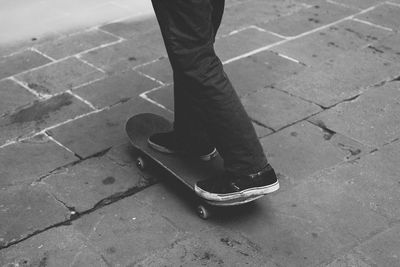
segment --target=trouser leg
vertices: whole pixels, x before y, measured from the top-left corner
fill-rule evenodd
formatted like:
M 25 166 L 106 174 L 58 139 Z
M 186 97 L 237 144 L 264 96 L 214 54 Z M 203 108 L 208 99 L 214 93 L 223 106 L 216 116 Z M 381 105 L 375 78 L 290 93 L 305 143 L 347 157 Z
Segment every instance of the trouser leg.
M 154 8 L 160 27 L 174 74 L 175 128 L 176 132 L 183 136 L 189 136 L 195 140 L 203 139 L 214 144 L 224 160 L 226 170 L 234 173 L 245 174 L 258 171 L 267 165 L 267 161 L 252 124 L 224 70 L 221 62 L 215 53 L 214 48 L 215 35 L 221 21 L 223 10 L 223 0 L 152 0 Z

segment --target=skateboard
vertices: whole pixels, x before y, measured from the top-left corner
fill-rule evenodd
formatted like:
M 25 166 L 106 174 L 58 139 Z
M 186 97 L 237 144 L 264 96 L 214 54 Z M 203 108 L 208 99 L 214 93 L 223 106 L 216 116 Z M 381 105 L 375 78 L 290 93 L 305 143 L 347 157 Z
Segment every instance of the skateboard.
M 134 148 L 139 152 L 136 161 L 137 168 L 144 171 L 149 164 L 149 160 L 160 166 L 178 180 L 194 192 L 194 187 L 197 181 L 216 177 L 223 172 L 223 159 L 218 155 L 208 161 L 203 161 L 197 158 L 187 157 L 162 153 L 150 147 L 147 142 L 149 136 L 155 133 L 171 131 L 173 127 L 172 123 L 166 119 L 158 115 L 150 113 L 143 113 L 132 116 L 126 123 L 126 132 Z M 242 198 L 229 201 L 219 202 L 210 201 L 199 197 L 199 202 L 196 208 L 197 213 L 202 219 L 206 219 L 210 217 L 212 207 L 219 206 L 232 206 L 241 205 L 255 200 L 263 196 L 258 195 L 250 197 Z

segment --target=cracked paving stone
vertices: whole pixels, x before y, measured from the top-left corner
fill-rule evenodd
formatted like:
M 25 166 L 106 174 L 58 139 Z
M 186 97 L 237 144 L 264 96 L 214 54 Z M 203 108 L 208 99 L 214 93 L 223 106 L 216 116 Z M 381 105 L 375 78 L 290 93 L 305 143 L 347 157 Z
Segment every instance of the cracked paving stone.
M 65 226 L 61 226 L 56 228 L 50 229 L 12 246 L 5 249 L 0 250 L 0 266 L 42 266 L 67 266 L 74 267 L 89 266 L 104 267 L 111 266 L 103 260 L 101 255 L 96 252 L 82 237 L 80 233 L 74 230 L 73 227 Z
M 313 103 L 307 102 L 299 98 L 271 88 L 264 88 L 243 98 L 242 101 L 245 108 L 251 118 L 256 121 L 275 130 L 278 130 L 297 121 L 299 121 L 308 117 L 321 111 L 321 108 Z
M 9 145 L 0 149 L 0 188 L 4 189 L 9 186 L 24 182 L 32 182 L 54 170 L 78 160 L 78 159 L 75 155 L 61 147 L 42 134 L 31 139 Z
M 390 82 L 380 86 L 371 88 L 356 99 L 352 101 L 342 103 L 315 116 L 309 119 L 314 123 L 321 124 L 334 131 L 340 133 L 360 142 L 367 145 L 379 147 L 386 143 L 390 142 L 400 136 L 400 82 Z
M 352 98 L 368 90 L 370 87 L 390 79 L 399 73 L 400 64 L 390 62 L 379 57 L 362 52 L 346 52 L 321 64 L 305 70 L 299 74 L 274 85 L 275 88 L 311 101 L 325 107 L 330 107 L 338 103 Z
M 43 230 L 51 226 L 65 221 L 69 219 L 70 213 L 68 209 L 47 192 L 45 186 L 38 184 L 36 185 L 26 185 L 9 187 L 0 191 L 0 248 L 20 240 L 38 231 Z
M 127 266 L 136 262 L 140 259 L 161 249 L 167 248 L 176 241 L 179 235 L 179 231 L 167 220 L 153 211 L 149 206 L 143 204 L 132 197 L 128 197 L 110 205 L 104 207 L 80 218 L 72 223 L 75 230 L 80 232 L 93 246 L 96 250 L 103 255 L 105 260 L 116 266 Z
M 307 179 L 311 174 L 318 171 L 335 165 L 345 160 L 345 157 L 349 156 L 349 152 L 338 148 L 332 140 L 327 140 L 325 131 L 318 127 L 308 122 L 302 122 L 293 125 L 280 131 L 261 139 L 264 150 L 269 161 L 274 168 L 279 173 L 280 182 L 282 186 L 281 191 L 289 190 L 296 185 Z M 362 147 L 356 147 L 353 149 L 361 149 Z
M 42 180 L 42 182 L 49 186 L 51 192 L 66 205 L 73 208 L 80 213 L 91 209 L 95 207 L 99 204 L 104 204 L 117 200 L 125 195 L 133 194 L 155 183 L 154 179 L 145 179 L 139 172 L 136 167 L 124 167 L 111 162 L 106 156 L 99 158 L 92 158 L 66 168 L 60 170 Z

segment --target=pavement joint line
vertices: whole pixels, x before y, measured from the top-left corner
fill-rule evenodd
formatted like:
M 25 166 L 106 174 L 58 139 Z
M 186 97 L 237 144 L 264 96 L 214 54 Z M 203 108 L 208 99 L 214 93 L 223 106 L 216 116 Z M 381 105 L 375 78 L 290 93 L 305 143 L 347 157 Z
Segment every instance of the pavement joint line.
M 148 62 L 142 63 L 144 64 L 137 65 L 133 67 L 132 66 L 132 70 L 137 70 L 139 68 L 155 63 L 162 60 L 166 58 L 167 57 L 162 56 L 162 57 L 152 60 Z
M 348 5 L 341 3 L 335 2 L 337 1 L 329 0 L 325 0 L 329 3 L 330 3 L 334 5 L 342 6 L 344 7 L 353 9 L 362 10 L 361 8 Z
M 35 96 L 39 99 L 48 99 L 49 97 L 49 95 L 44 95 L 37 92 L 29 87 L 27 83 L 19 80 L 14 76 L 13 76 L 6 78 L 13 81 L 24 88 L 26 90 Z
M 47 55 L 39 50 L 39 49 L 32 47 L 28 49 L 30 50 L 37 53 L 50 60 L 51 61 L 55 61 L 57 60 L 51 57 L 52 56 Z
M 222 63 L 224 64 L 228 64 L 255 54 L 262 52 L 279 45 L 286 43 L 290 41 L 295 40 L 319 31 L 330 27 L 338 24 L 345 21 L 352 19 L 356 16 L 363 14 L 370 11 L 383 4 L 379 4 L 362 10 L 361 11 L 333 22 L 331 23 L 326 24 L 322 26 L 300 34 L 296 36 L 290 37 L 288 38 L 268 45 L 251 51 L 238 56 L 227 60 Z
M 276 54 L 279 56 L 288 60 L 304 66 L 308 66 L 306 64 L 294 58 L 278 52 Z
M 47 133 L 45 131 L 44 135 L 50 140 L 56 144 L 69 152 L 73 154 L 75 154 L 74 152 L 67 147 L 65 146 L 54 138 Z
M 97 110 L 97 109 L 92 103 L 85 99 L 74 93 L 70 90 L 68 90 L 65 92 L 71 95 L 77 99 L 84 103 L 88 106 L 93 110 Z
M 104 48 L 120 43 L 124 41 L 126 41 L 126 39 L 119 39 L 119 40 L 104 44 L 103 44 L 99 46 L 88 49 L 80 52 L 74 55 L 70 55 L 65 57 L 59 60 L 66 59 L 76 56 L 74 57 L 78 56 L 81 57 L 83 55 L 93 51 L 96 50 Z
M 278 37 L 282 39 L 289 39 L 292 37 L 282 35 L 268 30 L 264 29 L 264 32 L 266 32 L 270 34 Z
M 135 71 L 134 69 L 134 71 L 147 78 L 153 81 L 158 83 L 159 85 L 163 86 L 167 85 L 165 83 L 155 78 L 140 71 L 136 69 Z
M 352 18 L 352 20 L 357 22 L 361 23 L 374 27 L 384 30 L 388 31 L 393 32 L 393 29 L 379 25 L 372 23 L 371 22 L 356 18 Z
M 80 55 L 76 55 L 75 58 L 79 60 L 89 66 L 104 74 L 106 73 L 106 71 L 99 67 L 98 67 L 91 63 L 83 59 L 82 59 Z
M 85 86 L 87 86 L 94 83 L 102 80 L 106 78 L 104 77 L 100 77 L 102 78 L 98 78 L 84 83 L 73 87 L 71 90 L 75 90 Z
M 400 3 L 396 3 L 389 1 L 384 2 L 389 5 L 391 5 L 395 6 L 400 7 Z
M 170 110 L 163 105 L 154 100 L 149 97 L 148 96 L 147 94 L 158 90 L 167 87 L 165 86 L 159 86 L 161 87 L 157 87 L 140 94 L 139 96 L 143 99 L 165 110 L 171 113 L 175 113 L 174 112 Z
M 98 31 L 102 32 L 111 36 L 118 39 L 120 41 L 125 41 L 126 39 L 121 36 L 115 34 L 102 29 L 98 26 L 94 27 L 94 29 L 96 29 Z
M 0 149 L 1 149 L 13 144 L 16 144 L 18 142 L 16 140 L 13 140 L 9 141 L 5 141 L 7 142 L 2 145 L 0 145 Z

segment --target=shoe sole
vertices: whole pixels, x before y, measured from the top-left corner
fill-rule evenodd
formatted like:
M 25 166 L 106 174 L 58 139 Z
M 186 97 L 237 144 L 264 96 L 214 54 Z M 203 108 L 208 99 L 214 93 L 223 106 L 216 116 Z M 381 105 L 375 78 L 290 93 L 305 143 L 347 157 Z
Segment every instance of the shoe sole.
M 157 151 L 162 153 L 174 155 L 172 154 L 178 154 L 187 155 L 187 153 L 179 152 L 174 151 L 164 147 L 152 142 L 148 139 L 147 141 L 151 148 L 155 149 Z M 195 156 L 198 157 L 200 160 L 205 161 L 209 161 L 215 157 L 217 156 L 217 151 L 214 147 L 214 150 L 208 154 L 199 156 Z
M 251 188 L 237 192 L 226 194 L 218 194 L 207 192 L 200 188 L 195 185 L 195 192 L 201 197 L 209 201 L 216 202 L 223 202 L 236 201 L 240 201 L 240 199 L 245 199 L 249 198 L 249 199 L 254 197 L 261 196 L 272 193 L 278 190 L 280 186 L 279 185 L 279 181 L 278 181 L 273 184 L 267 186 L 257 187 Z

